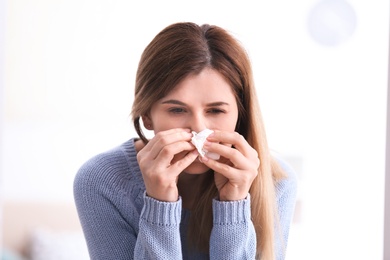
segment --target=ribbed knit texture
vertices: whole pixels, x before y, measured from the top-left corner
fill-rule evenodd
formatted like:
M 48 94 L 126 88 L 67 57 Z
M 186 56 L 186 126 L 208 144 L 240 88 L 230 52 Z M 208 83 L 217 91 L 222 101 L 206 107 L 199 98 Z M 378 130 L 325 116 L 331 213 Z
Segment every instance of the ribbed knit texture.
M 79 170 L 74 181 L 74 196 L 79 216 L 88 247 L 90 258 L 94 260 L 149 259 L 173 260 L 186 259 L 190 260 L 215 259 L 228 260 L 255 259 L 256 249 L 256 234 L 251 220 L 250 195 L 244 200 L 229 202 L 213 200 L 213 227 L 210 239 L 210 254 L 205 254 L 186 248 L 186 231 L 190 212 L 182 208 L 181 198 L 176 202 L 162 202 L 146 196 L 145 187 L 136 157 L 136 151 L 134 145 L 134 139 L 130 139 L 119 147 L 91 158 Z M 280 218 L 280 228 L 282 232 L 282 243 L 276 242 L 278 260 L 283 259 L 284 250 L 287 244 L 288 232 L 294 209 L 296 194 L 296 180 L 294 172 L 285 164 L 281 161 L 283 167 L 290 177 L 279 182 L 276 188 L 278 207 Z

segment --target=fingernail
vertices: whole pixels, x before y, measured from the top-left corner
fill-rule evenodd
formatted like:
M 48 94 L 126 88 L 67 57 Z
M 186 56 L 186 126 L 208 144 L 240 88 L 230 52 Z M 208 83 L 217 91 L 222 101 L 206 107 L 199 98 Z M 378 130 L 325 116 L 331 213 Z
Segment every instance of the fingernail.
M 198 156 L 198 158 L 199 162 L 203 163 L 202 157 L 200 156 Z
M 209 147 L 211 143 L 209 141 L 205 141 L 203 145 L 203 147 Z
M 216 141 L 215 135 L 213 134 L 209 135 L 206 139 L 206 140 L 211 141 Z

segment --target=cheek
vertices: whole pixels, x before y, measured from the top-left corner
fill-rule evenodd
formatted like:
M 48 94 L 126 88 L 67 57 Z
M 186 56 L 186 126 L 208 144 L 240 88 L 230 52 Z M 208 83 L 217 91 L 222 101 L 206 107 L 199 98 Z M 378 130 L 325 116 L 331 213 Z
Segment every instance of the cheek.
M 213 124 L 217 130 L 218 129 L 233 132 L 231 131 L 235 131 L 237 122 L 238 120 L 238 116 L 234 114 L 233 114 L 226 117 L 222 118 Z
M 178 120 L 172 119 L 173 118 L 161 117 L 157 117 L 153 119 L 153 129 L 155 133 L 168 130 L 175 128 L 180 128 L 185 126 Z

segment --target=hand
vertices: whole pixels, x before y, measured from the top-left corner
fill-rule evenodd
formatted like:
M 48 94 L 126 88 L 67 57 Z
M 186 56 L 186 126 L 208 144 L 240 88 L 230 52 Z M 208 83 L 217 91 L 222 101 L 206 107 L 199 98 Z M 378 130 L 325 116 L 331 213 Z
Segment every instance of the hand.
M 146 188 L 147 195 L 158 200 L 163 201 L 173 202 L 178 200 L 178 196 L 177 179 L 180 173 L 192 163 L 197 158 L 198 154 L 193 145 L 189 142 L 192 136 L 190 130 L 180 129 L 170 129 L 170 130 L 158 132 L 137 154 L 137 159 L 142 173 Z
M 245 199 L 246 198 L 252 183 L 258 173 L 260 162 L 257 151 L 250 146 L 244 138 L 244 137 L 235 132 L 230 132 L 216 131 L 208 137 L 204 147 L 207 150 L 221 155 L 221 160 L 216 161 L 206 157 L 202 158 L 203 163 L 215 171 L 215 183 L 219 193 L 219 199 L 222 201 L 229 201 Z

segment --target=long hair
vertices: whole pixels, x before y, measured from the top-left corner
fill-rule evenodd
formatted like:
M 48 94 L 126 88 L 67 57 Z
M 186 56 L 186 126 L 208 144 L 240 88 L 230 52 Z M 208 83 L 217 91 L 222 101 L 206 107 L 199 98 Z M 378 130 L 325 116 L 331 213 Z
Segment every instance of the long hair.
M 274 260 L 275 219 L 277 219 L 274 182 L 283 177 L 283 173 L 270 155 L 263 123 L 254 85 L 250 61 L 246 52 L 239 42 L 227 31 L 219 27 L 206 24 L 200 26 L 193 23 L 186 23 L 182 22 L 170 25 L 157 34 L 146 48 L 141 56 L 137 72 L 135 86 L 135 97 L 132 109 L 133 124 L 139 136 L 145 143 L 149 142 L 142 131 L 140 120 L 143 115 L 148 115 L 153 104 L 166 95 L 182 80 L 188 75 L 200 73 L 204 68 L 210 68 L 219 72 L 231 85 L 237 102 L 239 115 L 236 129 L 259 154 L 260 164 L 259 172 L 250 189 L 251 199 L 251 214 L 257 236 L 257 258 L 269 260 Z M 188 235 L 191 246 L 203 251 L 208 251 L 210 234 L 212 227 L 212 200 L 218 193 L 213 180 L 212 173 L 198 193 L 197 204 L 191 214 Z

